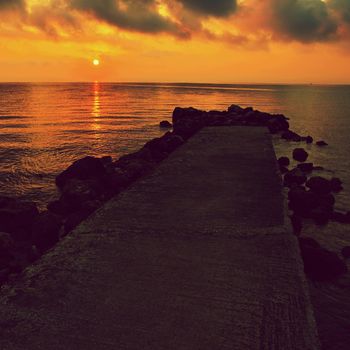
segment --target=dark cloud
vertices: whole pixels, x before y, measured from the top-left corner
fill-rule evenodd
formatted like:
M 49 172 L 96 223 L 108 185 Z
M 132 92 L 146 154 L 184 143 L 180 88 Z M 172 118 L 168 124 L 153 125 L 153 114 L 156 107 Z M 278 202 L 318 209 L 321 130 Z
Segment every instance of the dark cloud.
M 326 3 L 320 0 L 273 0 L 271 4 L 273 7 L 272 9 L 275 16 L 275 20 L 277 28 L 283 35 L 289 38 L 304 42 L 322 41 L 331 39 L 336 35 L 337 29 L 337 23 L 332 17 Z
M 329 2 L 329 6 L 341 15 L 342 20 L 348 23 L 350 23 L 350 0 L 332 0 Z
M 229 16 L 231 14 L 236 10 L 237 4 L 237 0 L 179 0 L 185 7 L 199 13 L 206 15 L 221 17 Z
M 111 24 L 128 30 L 149 33 L 169 32 L 179 36 L 184 36 L 189 35 L 176 24 L 170 20 L 161 16 L 156 9 L 156 4 L 154 0 L 126 0 L 122 1 L 118 0 L 72 0 L 71 3 L 73 7 L 79 10 L 88 12 L 92 14 L 96 17 Z
M 24 0 L 0 0 L 0 10 L 2 9 L 6 9 L 20 7 L 24 6 Z

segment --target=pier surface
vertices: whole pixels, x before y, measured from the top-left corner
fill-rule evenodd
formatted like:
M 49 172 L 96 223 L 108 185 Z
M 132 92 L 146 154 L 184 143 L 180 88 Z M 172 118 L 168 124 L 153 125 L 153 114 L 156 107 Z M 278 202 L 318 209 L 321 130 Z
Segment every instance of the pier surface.
M 175 152 L 152 173 L 109 202 L 25 272 L 15 284 L 4 289 L 0 298 L 0 349 L 5 350 L 107 349 L 112 350 L 274 350 L 308 350 L 319 349 L 316 329 L 296 239 L 286 225 L 282 188 L 271 139 L 263 127 L 217 127 L 203 129 Z

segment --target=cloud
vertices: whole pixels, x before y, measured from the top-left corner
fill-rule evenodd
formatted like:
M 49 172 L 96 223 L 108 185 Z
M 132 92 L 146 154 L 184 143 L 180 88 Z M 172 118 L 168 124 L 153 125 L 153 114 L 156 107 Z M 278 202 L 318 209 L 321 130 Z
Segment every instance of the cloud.
M 338 25 L 336 21 L 332 16 L 326 3 L 321 0 L 271 0 L 272 12 L 274 16 L 273 20 L 275 25 L 275 30 L 285 37 L 291 39 L 303 42 L 308 42 L 323 41 L 333 39 L 336 35 Z
M 185 7 L 191 10 L 201 14 L 212 16 L 221 17 L 225 17 L 230 15 L 236 10 L 237 4 L 237 0 L 179 0 Z
M 349 23 L 350 23 L 350 1 L 348 0 L 332 0 L 329 2 L 329 6 L 333 9 L 339 14 L 341 15 L 341 19 L 346 22 Z
M 13 8 L 22 7 L 24 6 L 24 0 L 0 0 L 0 10 L 5 9 L 9 9 Z
M 93 15 L 97 18 L 115 26 L 132 31 L 137 31 L 147 33 L 156 33 L 165 32 L 172 33 L 181 37 L 186 37 L 188 34 L 179 27 L 180 26 L 169 19 L 162 16 L 158 13 L 155 0 L 107 0 L 103 1 L 97 0 L 72 0 L 71 5 L 76 9 L 87 12 Z

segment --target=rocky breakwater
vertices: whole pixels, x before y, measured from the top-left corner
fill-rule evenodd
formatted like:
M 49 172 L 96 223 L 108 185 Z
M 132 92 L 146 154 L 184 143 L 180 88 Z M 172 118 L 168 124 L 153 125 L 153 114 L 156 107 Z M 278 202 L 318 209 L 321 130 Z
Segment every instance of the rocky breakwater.
M 173 130 L 165 133 L 162 137 L 154 139 L 148 142 L 137 152 L 123 156 L 115 161 L 109 156 L 99 158 L 88 156 L 76 161 L 56 177 L 56 184 L 59 191 L 59 199 L 48 204 L 46 211 L 40 212 L 34 203 L 28 203 L 12 198 L 0 197 L 0 283 L 4 283 L 9 278 L 15 278 L 17 274 L 47 251 L 104 203 L 126 189 L 135 181 L 149 172 L 193 135 L 202 128 L 208 126 L 266 126 L 272 134 L 282 134 L 290 133 L 288 119 L 283 115 L 274 115 L 258 111 L 251 108 L 242 108 L 236 105 L 232 105 L 225 111 L 204 111 L 191 108 L 176 108 L 173 113 L 172 123 L 164 121 L 159 124 L 161 128 L 169 128 L 173 125 Z

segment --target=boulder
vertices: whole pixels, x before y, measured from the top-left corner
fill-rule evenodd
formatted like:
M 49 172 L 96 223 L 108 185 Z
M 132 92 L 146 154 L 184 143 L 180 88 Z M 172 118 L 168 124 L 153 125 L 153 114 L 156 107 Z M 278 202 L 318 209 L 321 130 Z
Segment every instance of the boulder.
M 319 205 L 319 197 L 314 193 L 310 191 L 307 191 L 299 187 L 295 187 L 290 190 L 288 194 L 289 204 L 290 209 L 293 210 L 295 215 L 306 218 L 309 218 L 312 210 L 316 209 Z
M 61 227 L 62 227 L 62 223 L 61 219 L 57 216 L 48 211 L 40 213 L 33 223 L 32 228 L 32 243 L 37 247 L 40 252 L 44 252 L 56 244 L 59 240 Z
M 4 232 L 0 232 L 0 270 L 7 268 L 10 264 L 13 259 L 13 249 L 15 244 L 13 239 L 10 234 Z
M 346 259 L 350 258 L 350 246 L 345 246 L 347 247 L 342 248 L 341 252 L 343 257 Z
M 315 171 L 323 171 L 324 169 L 324 167 L 320 166 L 314 166 L 313 169 Z
M 326 194 L 330 193 L 332 189 L 330 181 L 324 178 L 319 176 L 314 176 L 316 177 L 312 177 L 306 182 L 306 186 L 309 187 L 312 192 L 319 194 Z
M 83 221 L 88 218 L 91 213 L 91 209 L 92 208 L 88 209 L 85 208 L 73 213 L 67 217 L 65 222 L 64 225 L 64 233 L 65 235 L 72 231 L 73 230 Z
M 112 157 L 110 156 L 104 156 L 100 158 L 101 161 L 104 166 L 111 164 L 113 161 Z
M 342 223 L 347 223 L 348 218 L 347 218 L 346 214 L 341 212 L 335 211 L 331 213 L 330 220 L 332 221 Z
M 228 112 L 231 113 L 242 114 L 243 112 L 243 108 L 239 107 L 241 106 L 235 105 L 234 104 L 232 105 L 228 108 Z
M 302 140 L 301 136 L 294 132 L 290 130 L 287 130 L 281 134 L 281 138 L 289 141 L 300 142 Z
M 302 230 L 303 225 L 302 224 L 302 218 L 300 216 L 293 214 L 290 218 L 293 230 L 293 233 L 296 235 L 300 235 Z
M 318 281 L 327 281 L 332 280 L 347 272 L 347 268 L 344 262 L 338 257 L 336 253 L 326 250 L 326 249 L 309 246 L 310 245 L 300 244 L 301 253 L 304 263 L 304 269 L 306 274 L 310 279 Z
M 290 161 L 288 157 L 281 157 L 278 159 L 278 163 L 280 166 L 287 167 L 290 165 Z
M 302 148 L 297 148 L 293 150 L 293 159 L 300 162 L 304 162 L 306 161 L 308 157 L 308 153 Z
M 313 138 L 311 136 L 307 136 L 306 138 L 305 136 L 305 141 L 308 145 L 309 144 L 313 143 Z
M 282 175 L 288 173 L 289 171 L 289 169 L 287 167 L 283 166 L 279 166 L 280 171 Z
M 266 121 L 266 125 L 268 128 L 270 132 L 270 133 L 275 134 L 279 132 L 288 130 L 289 128 L 289 124 L 285 117 L 281 115 L 277 116 L 272 116 Z
M 208 113 L 191 107 L 189 108 L 185 108 L 175 107 L 172 118 L 173 123 L 173 127 L 174 133 L 182 137 L 186 140 L 193 135 L 204 126 L 207 120 Z
M 296 166 L 303 172 L 306 173 L 312 172 L 312 171 L 314 167 L 313 168 L 313 163 L 301 163 Z
M 161 129 L 162 128 L 166 128 L 164 129 L 171 128 L 172 128 L 172 125 L 169 121 L 165 120 L 163 121 L 161 121 L 159 125 Z
M 317 141 L 316 144 L 318 146 L 328 146 L 328 143 L 324 142 L 326 141 L 320 140 L 322 141 Z
M 76 161 L 70 166 L 60 174 L 56 178 L 56 184 L 60 189 L 64 187 L 67 182 L 72 179 L 76 179 L 83 180 L 101 178 L 106 174 L 106 170 L 104 166 L 104 162 L 99 158 L 89 156 Z
M 62 216 L 64 217 L 70 214 L 75 210 L 75 206 L 71 203 L 64 202 L 61 198 L 61 200 L 56 200 L 49 202 L 47 206 L 47 210 L 54 214 L 58 216 Z
M 310 211 L 309 216 L 314 221 L 316 225 L 320 225 L 321 226 L 326 225 L 329 221 L 331 217 L 332 213 L 332 211 L 328 206 L 324 206 L 320 205 Z
M 22 201 L 17 199 L 6 197 L 0 197 L 0 231 L 10 233 L 15 240 L 25 240 L 29 238 L 29 230 L 34 220 L 39 214 L 39 212 L 35 204 L 36 203 Z
M 330 181 L 330 183 L 331 191 L 334 192 L 338 193 L 339 192 L 342 190 L 343 190 L 342 183 L 342 181 L 338 178 L 333 177 Z
M 307 178 L 305 174 L 299 169 L 298 168 L 294 168 L 285 174 L 284 178 L 284 182 L 285 186 L 290 187 L 294 185 L 301 185 L 306 182 Z
M 119 193 L 126 188 L 132 183 L 132 180 L 127 176 L 126 172 L 119 168 L 115 168 L 114 172 L 105 177 L 105 182 L 109 196 L 110 197 Z
M 314 249 L 321 248 L 320 244 L 314 239 L 310 237 L 299 237 L 298 241 L 301 248 L 307 247 L 316 248 Z

